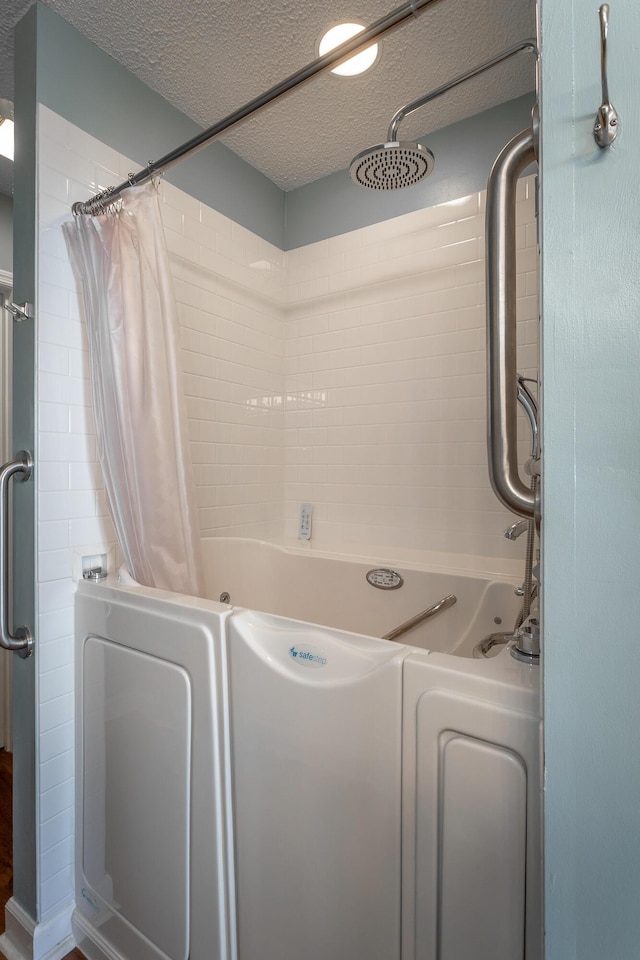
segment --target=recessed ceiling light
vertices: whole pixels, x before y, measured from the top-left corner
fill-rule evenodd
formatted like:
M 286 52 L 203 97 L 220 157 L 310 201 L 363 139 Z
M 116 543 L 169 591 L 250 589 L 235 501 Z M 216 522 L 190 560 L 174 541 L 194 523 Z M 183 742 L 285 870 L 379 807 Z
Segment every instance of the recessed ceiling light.
M 371 67 L 378 57 L 378 44 L 373 44 L 364 50 L 332 69 L 332 73 L 342 76 L 352 76 L 362 73 Z M 319 44 L 319 52 L 320 56 L 324 55 L 357 34 L 364 30 L 364 25 L 350 22 L 351 23 L 341 23 L 333 27 L 324 34 Z
M 0 99 L 0 155 L 4 156 L 13 161 L 14 159 L 14 134 L 13 111 L 13 104 L 8 100 L 4 99 Z

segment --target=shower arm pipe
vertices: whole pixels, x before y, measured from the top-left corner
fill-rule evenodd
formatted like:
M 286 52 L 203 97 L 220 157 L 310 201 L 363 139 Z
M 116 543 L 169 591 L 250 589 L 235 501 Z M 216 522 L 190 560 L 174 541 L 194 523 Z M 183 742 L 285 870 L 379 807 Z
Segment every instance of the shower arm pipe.
M 538 519 L 538 492 L 525 485 L 519 476 L 517 450 L 516 294 L 515 200 L 518 175 L 531 163 L 536 161 L 534 129 L 526 129 L 514 137 L 504 148 L 496 160 L 490 174 L 487 189 L 486 234 L 487 252 L 486 265 L 487 338 L 488 450 L 489 474 L 494 493 L 507 509 L 528 519 Z
M 440 0 L 411 0 L 394 9 L 353 37 L 331 51 L 321 56 L 202 132 L 157 160 L 148 162 L 147 166 L 118 185 L 110 187 L 84 202 L 76 202 L 72 209 L 75 215 L 92 214 L 101 210 L 119 197 L 128 187 L 143 184 L 211 143 L 229 129 L 320 73 L 328 70 L 368 46 L 376 40 Z
M 390 123 L 387 135 L 387 142 L 394 142 L 398 140 L 397 129 L 400 122 L 415 111 L 466 81 L 474 78 L 523 51 L 530 51 L 537 57 L 538 49 L 534 39 L 528 38 L 504 50 L 490 59 L 402 107 L 395 113 Z

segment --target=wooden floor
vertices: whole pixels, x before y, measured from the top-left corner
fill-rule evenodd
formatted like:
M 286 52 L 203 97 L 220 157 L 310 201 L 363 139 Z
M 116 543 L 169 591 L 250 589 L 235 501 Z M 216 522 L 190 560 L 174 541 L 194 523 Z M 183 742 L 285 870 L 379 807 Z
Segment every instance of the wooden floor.
M 86 960 L 83 954 L 75 947 L 74 950 L 63 958 L 63 960 Z M 0 960 L 6 960 L 4 954 L 0 953 Z
M 4 908 L 12 893 L 12 754 L 0 748 L 0 933 L 5 930 Z M 84 955 L 76 948 L 63 959 L 66 960 L 85 960 Z M 0 952 L 0 960 L 5 960 L 4 955 Z

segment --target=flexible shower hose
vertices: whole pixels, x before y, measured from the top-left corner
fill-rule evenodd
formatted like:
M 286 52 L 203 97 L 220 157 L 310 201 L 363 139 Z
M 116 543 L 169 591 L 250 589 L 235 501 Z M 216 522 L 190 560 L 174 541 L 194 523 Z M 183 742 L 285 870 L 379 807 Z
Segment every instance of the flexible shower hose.
M 537 585 L 534 584 L 533 577 L 533 561 L 535 538 L 535 521 L 532 519 L 528 521 L 527 530 L 527 537 L 525 557 L 525 572 L 523 584 L 523 602 L 514 627 L 514 633 L 520 628 L 522 624 L 529 616 L 532 602 L 535 598 L 537 594 Z M 538 476 L 533 476 L 531 480 L 530 488 L 534 493 L 537 486 L 538 480 Z

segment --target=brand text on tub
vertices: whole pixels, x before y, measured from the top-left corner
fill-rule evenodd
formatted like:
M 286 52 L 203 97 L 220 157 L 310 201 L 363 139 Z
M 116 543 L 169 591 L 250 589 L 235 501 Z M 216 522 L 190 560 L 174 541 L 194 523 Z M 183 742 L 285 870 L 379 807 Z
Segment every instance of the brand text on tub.
M 315 668 L 324 667 L 327 663 L 327 658 L 318 650 L 310 646 L 306 646 L 306 648 L 297 648 L 294 644 L 289 650 L 290 657 L 302 665 Z

